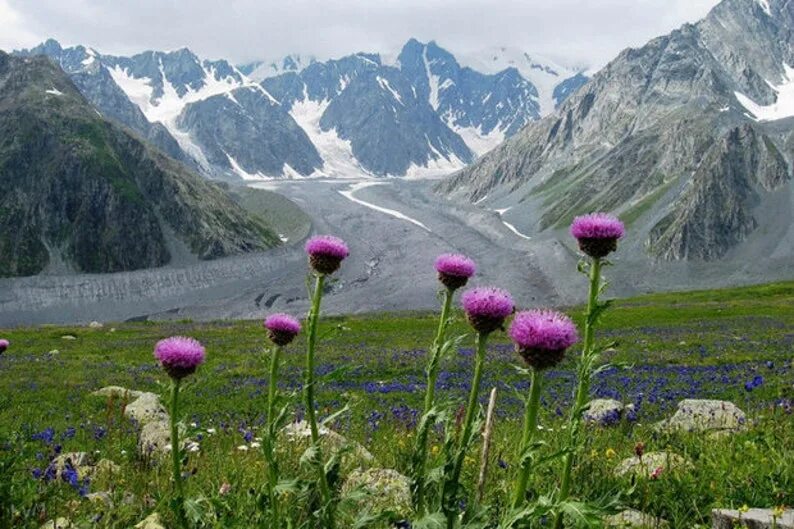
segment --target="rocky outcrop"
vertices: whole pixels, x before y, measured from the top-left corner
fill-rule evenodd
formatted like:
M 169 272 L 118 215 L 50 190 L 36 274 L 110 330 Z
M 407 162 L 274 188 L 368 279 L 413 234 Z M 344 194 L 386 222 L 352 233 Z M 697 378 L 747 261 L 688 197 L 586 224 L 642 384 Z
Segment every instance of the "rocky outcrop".
M 745 413 L 730 401 L 690 399 L 679 402 L 676 413 L 670 418 L 659 423 L 658 429 L 666 431 L 705 432 L 722 432 L 726 433 L 738 431 L 747 428 L 747 421 Z
M 600 426 L 605 427 L 617 425 L 621 422 L 626 414 L 633 410 L 633 405 L 626 406 L 622 402 L 612 399 L 595 399 L 590 402 L 583 416 L 583 420 L 588 424 L 595 426 Z
M 125 416 L 136 421 L 142 425 L 157 421 L 167 421 L 168 417 L 168 413 L 162 404 L 158 395 L 146 392 L 141 392 L 138 397 L 126 406 L 124 410 Z
M 160 517 L 158 513 L 152 513 L 146 518 L 134 526 L 137 529 L 165 529 L 165 528 L 161 521 Z
M 349 439 L 326 427 L 320 426 L 319 431 L 321 446 L 326 453 L 346 452 L 343 458 L 345 465 L 351 468 L 366 468 L 375 463 L 375 457 L 362 445 Z M 286 426 L 283 431 L 287 441 L 293 443 L 300 443 L 308 445 L 311 441 L 311 430 L 307 421 L 300 421 Z
M 769 509 L 752 508 L 746 511 L 742 511 L 729 509 L 716 509 L 712 511 L 712 529 L 733 529 L 737 527 L 751 529 L 794 529 L 794 510 L 788 509 L 780 511 Z
M 671 471 L 682 471 L 691 466 L 691 463 L 683 457 L 673 452 L 651 452 L 641 455 L 625 459 L 616 467 L 615 472 L 616 476 L 622 476 L 634 474 L 648 478 L 655 478 Z
M 667 529 L 671 525 L 665 520 L 636 510 L 630 509 L 605 518 L 604 523 L 605 527 L 647 529 Z

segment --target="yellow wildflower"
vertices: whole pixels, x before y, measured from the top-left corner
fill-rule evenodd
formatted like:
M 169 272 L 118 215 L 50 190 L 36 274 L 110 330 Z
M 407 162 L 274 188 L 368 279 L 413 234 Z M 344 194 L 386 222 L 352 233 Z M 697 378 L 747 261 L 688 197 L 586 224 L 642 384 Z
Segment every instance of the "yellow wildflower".
M 613 459 L 617 455 L 615 450 L 611 448 L 609 448 L 605 451 L 605 455 L 607 459 Z

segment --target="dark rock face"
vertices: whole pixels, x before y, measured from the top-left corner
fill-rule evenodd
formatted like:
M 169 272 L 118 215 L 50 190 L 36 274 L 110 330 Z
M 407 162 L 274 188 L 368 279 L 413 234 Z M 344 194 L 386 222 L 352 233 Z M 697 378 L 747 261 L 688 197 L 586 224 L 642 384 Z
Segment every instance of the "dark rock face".
M 251 174 L 278 175 L 284 173 L 286 165 L 301 175 L 309 175 L 322 166 L 323 161 L 309 138 L 286 111 L 260 87 L 247 87 L 237 89 L 225 95 L 218 95 L 187 105 L 177 120 L 177 125 L 189 133 L 211 164 L 234 171 L 229 157 L 244 171 Z
M 165 226 L 201 258 L 206 259 L 264 248 L 276 244 L 277 238 L 261 222 L 243 214 L 220 189 L 189 172 L 185 166 L 146 146 L 136 137 L 101 119 L 65 74 L 46 58 L 15 58 L 0 52 L 0 184 L 4 192 L 0 199 L 0 276 L 33 275 L 42 271 L 55 260 L 81 272 L 111 272 L 159 266 L 170 260 Z
M 555 113 L 529 126 L 483 158 L 438 186 L 440 192 L 475 200 L 494 194 L 537 203 L 536 230 L 562 229 L 575 215 L 602 209 L 616 212 L 632 224 L 632 230 L 647 235 L 646 252 L 667 260 L 717 260 L 756 232 L 760 222 L 755 212 L 777 193 L 787 193 L 791 171 L 784 154 L 794 123 L 761 123 L 744 108 L 737 92 L 764 106 L 775 102 L 778 96 L 770 84 L 779 85 L 787 80 L 784 64 L 794 64 L 794 4 L 776 0 L 769 0 L 769 14 L 757 0 L 724 0 L 699 24 L 688 24 L 666 36 L 656 38 L 640 49 L 627 49 L 564 102 Z M 771 222 L 790 223 L 790 218 L 782 216 Z

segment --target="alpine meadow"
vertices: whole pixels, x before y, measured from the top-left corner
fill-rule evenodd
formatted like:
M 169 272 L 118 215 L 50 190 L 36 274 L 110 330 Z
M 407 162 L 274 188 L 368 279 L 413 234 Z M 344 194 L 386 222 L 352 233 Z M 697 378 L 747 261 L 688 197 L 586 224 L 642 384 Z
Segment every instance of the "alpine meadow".
M 95 0 L 0 0 L 0 529 L 599 529 L 794 529 L 794 3 L 789 0 L 508 1 L 412 2 L 169 2 L 106 3 Z

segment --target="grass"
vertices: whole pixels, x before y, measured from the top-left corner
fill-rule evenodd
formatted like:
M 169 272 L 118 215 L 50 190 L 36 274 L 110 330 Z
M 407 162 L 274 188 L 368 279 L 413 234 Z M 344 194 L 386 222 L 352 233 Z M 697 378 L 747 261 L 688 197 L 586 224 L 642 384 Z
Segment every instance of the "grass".
M 200 441 L 201 451 L 191 454 L 186 464 L 188 497 L 206 497 L 207 527 L 252 527 L 258 515 L 257 492 L 264 483 L 264 461 L 257 449 L 244 450 L 246 432 L 255 432 L 263 422 L 267 383 L 264 333 L 258 321 L 105 324 L 103 328 L 47 326 L 0 331 L 13 345 L 0 359 L 0 440 L 0 470 L 5 467 L 0 502 L 14 507 L 12 527 L 38 527 L 45 521 L 62 515 L 92 527 L 130 527 L 155 510 L 168 520 L 169 481 L 167 467 L 149 469 L 137 459 L 135 426 L 119 417 L 118 404 L 88 395 L 106 384 L 165 393 L 166 377 L 154 363 L 151 350 L 158 339 L 175 334 L 190 335 L 205 343 L 210 358 L 182 394 L 188 435 Z M 599 340 L 617 343 L 608 360 L 634 363 L 633 370 L 607 370 L 594 380 L 593 396 L 615 398 L 636 405 L 636 420 L 590 433 L 584 459 L 576 468 L 575 496 L 592 500 L 623 492 L 625 504 L 666 518 L 676 528 L 708 527 L 711 508 L 749 506 L 766 507 L 794 504 L 794 442 L 792 344 L 794 336 L 794 282 L 725 290 L 653 295 L 617 301 L 604 319 Z M 321 324 L 317 372 L 327 373 L 342 365 L 352 368 L 345 375 L 325 380 L 318 389 L 321 417 L 350 404 L 351 411 L 334 422 L 334 429 L 368 447 L 381 466 L 406 472 L 423 391 L 423 368 L 436 323 L 434 313 L 400 313 L 325 319 Z M 498 512 L 510 495 L 526 377 L 512 367 L 520 362 L 501 332 L 491 346 L 483 387 L 500 389 L 491 469 L 485 501 Z M 693 434 L 658 434 L 654 422 L 670 416 L 682 398 L 730 399 L 749 414 L 751 426 L 746 432 L 718 438 Z M 84 500 L 70 485 L 33 478 L 33 471 L 46 467 L 58 444 L 64 452 L 85 451 L 121 464 L 121 475 L 91 481 L 90 491 L 109 491 L 115 506 Z M 543 453 L 549 455 L 559 446 L 573 382 L 571 357 L 560 368 L 547 374 L 541 414 Z M 693 462 L 691 469 L 652 480 L 615 477 L 612 469 L 642 440 L 650 451 L 671 449 Z M 468 337 L 459 351 L 445 362 L 438 382 L 440 398 L 463 403 L 471 372 L 473 339 Z M 282 391 L 299 388 L 304 344 L 299 342 L 286 349 Z M 531 489 L 539 494 L 551 492 L 558 479 L 560 461 L 553 459 L 536 467 Z M 286 475 L 299 475 L 297 448 L 282 446 Z M 472 453 L 464 473 L 469 485 L 476 479 L 478 453 Z M 452 333 L 469 332 L 458 316 Z M 222 483 L 230 483 L 231 493 L 221 496 L 218 492 Z M 760 376 L 763 383 L 747 390 L 745 384 Z M 568 311 L 577 318 L 581 309 Z

